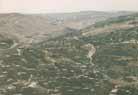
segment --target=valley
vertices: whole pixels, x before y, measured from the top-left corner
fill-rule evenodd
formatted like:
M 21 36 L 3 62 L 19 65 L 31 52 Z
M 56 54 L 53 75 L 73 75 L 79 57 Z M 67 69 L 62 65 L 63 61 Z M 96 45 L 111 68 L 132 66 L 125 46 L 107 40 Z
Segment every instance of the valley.
M 49 14 L 48 17 L 44 15 L 33 15 L 13 14 L 1 14 L 0 17 L 0 95 L 137 95 L 138 91 L 138 26 L 138 13 L 99 13 L 83 12 L 85 13 L 59 14 Z M 94 21 L 88 17 L 92 17 L 93 16 L 99 20 Z M 80 23 L 83 22 L 88 23 L 83 28 Z M 63 17 L 61 21 L 58 20 Z M 75 17 L 80 19 L 74 19 Z

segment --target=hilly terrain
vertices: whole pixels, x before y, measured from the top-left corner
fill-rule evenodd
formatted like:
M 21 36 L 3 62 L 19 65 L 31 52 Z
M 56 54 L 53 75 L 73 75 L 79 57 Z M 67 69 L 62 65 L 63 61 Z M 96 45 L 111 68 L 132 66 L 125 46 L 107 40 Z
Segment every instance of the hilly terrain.
M 49 14 L 26 14 L 14 13 L 0 14 L 0 35 L 7 35 L 7 37 L 11 37 L 10 38 L 15 40 L 16 43 L 20 42 L 22 44 L 27 44 L 27 45 L 33 42 L 33 43 L 37 43 L 40 42 L 45 39 L 53 38 L 57 36 L 62 35 L 68 32 L 75 32 L 86 27 L 95 23 L 96 22 L 107 19 L 111 17 L 118 17 L 116 16 L 131 14 L 131 12 L 117 12 L 113 13 L 107 12 L 101 12 L 92 11 L 88 12 L 69 13 Z M 16 42 L 16 39 L 17 40 L 19 41 Z
M 27 17 L 19 14 L 12 14 L 8 15 L 6 14 L 0 15 L 0 75 L 0 95 L 137 95 L 138 93 L 138 13 L 123 13 L 120 15 L 108 16 L 108 18 L 89 24 L 81 29 L 74 29 L 70 24 L 69 27 L 65 27 L 64 21 L 58 24 L 51 24 L 52 20 L 44 20 L 44 15 L 39 16 L 37 15 L 33 16 L 31 15 L 27 16 Z M 22 21 L 25 19 L 26 23 L 17 24 L 13 23 L 20 20 Z M 37 38 L 36 42 L 29 42 L 33 38 Z M 44 36 L 44 38 L 42 37 L 43 33 L 46 33 L 48 37 Z M 17 15 L 20 17 L 21 15 L 21 19 L 17 20 Z M 66 18 L 73 22 L 74 21 L 69 19 L 72 15 Z M 8 18 L 5 20 L 10 22 L 4 22 L 6 17 Z M 43 18 L 44 22 L 39 20 Z M 37 32 L 36 28 L 37 29 L 42 31 Z M 21 24 L 25 24 L 23 28 Z M 41 36 L 37 33 L 42 33 Z M 53 16 L 57 19 L 59 17 Z M 29 20 L 26 19 L 30 16 Z M 50 32 L 45 32 L 43 30 L 48 31 Z M 49 36 L 52 35 L 53 37 Z

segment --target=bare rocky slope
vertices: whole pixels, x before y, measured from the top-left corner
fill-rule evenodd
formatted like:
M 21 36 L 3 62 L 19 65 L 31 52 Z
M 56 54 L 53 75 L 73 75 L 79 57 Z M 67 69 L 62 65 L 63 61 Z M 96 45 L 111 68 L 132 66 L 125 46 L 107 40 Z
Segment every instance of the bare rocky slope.
M 49 14 L 24 14 L 14 13 L 4 14 L 0 14 L 0 35 L 6 35 L 6 37 L 9 37 L 15 39 L 13 40 L 17 40 L 23 44 L 24 43 L 40 42 L 41 41 L 44 39 L 46 39 L 58 36 L 68 32 L 74 32 L 84 28 L 95 23 L 95 22 L 107 19 L 108 18 L 122 15 L 131 14 L 127 12 L 114 13 L 102 12 L 79 12 L 77 13 L 73 13 Z

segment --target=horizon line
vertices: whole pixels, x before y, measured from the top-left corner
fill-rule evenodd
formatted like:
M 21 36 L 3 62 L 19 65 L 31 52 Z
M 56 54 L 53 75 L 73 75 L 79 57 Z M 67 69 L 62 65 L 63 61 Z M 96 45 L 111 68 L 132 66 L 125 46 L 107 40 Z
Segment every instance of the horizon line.
M 45 12 L 47 11 L 39 12 L 21 12 L 17 11 L 5 12 L 0 12 L 0 14 L 10 14 L 14 13 L 17 14 L 15 13 L 20 14 L 57 14 L 68 13 L 66 14 L 70 13 L 74 13 L 87 12 L 107 12 L 111 13 L 118 12 L 138 12 L 138 11 L 134 10 L 108 10 L 110 11 L 106 10 L 107 11 L 101 10 L 82 10 L 78 11 L 74 11 L 70 12 L 72 11 L 68 11 L 54 12 Z

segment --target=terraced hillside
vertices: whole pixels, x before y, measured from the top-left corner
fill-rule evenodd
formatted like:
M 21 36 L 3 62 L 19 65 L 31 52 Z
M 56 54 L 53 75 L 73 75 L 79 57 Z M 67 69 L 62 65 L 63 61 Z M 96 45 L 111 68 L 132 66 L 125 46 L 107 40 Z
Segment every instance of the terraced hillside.
M 88 12 L 79 12 L 71 13 L 47 14 L 26 14 L 14 13 L 0 14 L 0 35 L 5 35 L 17 41 L 23 45 L 27 45 L 31 43 L 37 43 L 42 41 L 43 40 L 56 37 L 62 35 L 66 34 L 65 33 L 78 31 L 83 28 L 93 24 L 98 21 L 101 21 L 107 19 L 111 17 L 115 17 L 131 14 L 131 12 L 117 12 L 113 13 L 107 12 L 99 12 L 92 11 Z
M 69 33 L 37 43 L 32 44 L 27 47 L 25 47 L 16 44 L 16 43 L 12 38 L 1 35 L 0 38 L 0 94 L 3 95 L 137 95 L 138 93 L 138 31 L 138 14 L 133 14 L 131 15 L 123 16 L 96 23 L 93 27 L 93 25 L 79 31 Z

